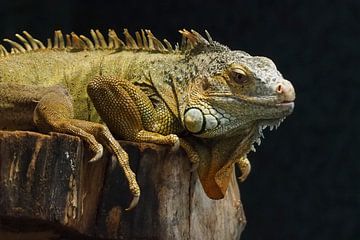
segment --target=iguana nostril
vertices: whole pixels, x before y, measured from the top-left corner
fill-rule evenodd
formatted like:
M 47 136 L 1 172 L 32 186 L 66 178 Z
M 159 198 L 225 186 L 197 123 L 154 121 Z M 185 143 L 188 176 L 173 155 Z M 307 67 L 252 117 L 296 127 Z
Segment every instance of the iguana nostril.
M 276 88 L 276 92 L 279 94 L 283 93 L 283 88 L 284 88 L 282 84 L 278 84 Z
M 278 84 L 275 88 L 276 93 L 278 94 L 282 101 L 289 102 L 291 102 L 295 100 L 295 92 L 294 88 L 290 82 L 286 80 L 283 80 L 283 82 Z

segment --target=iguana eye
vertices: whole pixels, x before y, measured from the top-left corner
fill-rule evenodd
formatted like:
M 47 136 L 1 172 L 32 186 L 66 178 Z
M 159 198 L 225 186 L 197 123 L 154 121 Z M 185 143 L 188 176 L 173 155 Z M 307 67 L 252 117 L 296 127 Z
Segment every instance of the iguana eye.
M 246 74 L 243 70 L 239 69 L 233 69 L 232 72 L 232 78 L 236 83 L 241 84 L 242 84 L 247 81 L 247 78 Z

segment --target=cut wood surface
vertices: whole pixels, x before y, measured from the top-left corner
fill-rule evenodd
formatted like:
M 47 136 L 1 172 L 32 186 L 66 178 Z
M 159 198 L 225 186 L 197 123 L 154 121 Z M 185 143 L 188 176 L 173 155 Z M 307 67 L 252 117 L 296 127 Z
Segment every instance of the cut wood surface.
M 92 237 L 100 239 L 239 239 L 246 223 L 237 183 L 234 175 L 225 198 L 221 200 L 211 200 L 205 194 L 195 172 L 190 171 L 191 167 L 188 160 L 183 152 L 169 153 L 168 148 L 151 144 L 137 144 L 124 141 L 120 142 L 129 154 L 132 169 L 136 172 L 138 181 L 142 192 L 138 206 L 129 212 L 124 210 L 132 200 L 126 180 L 116 160 L 106 153 L 102 159 L 94 163 L 87 162 L 91 157 L 80 139 L 69 135 L 57 134 L 46 135 L 37 133 L 16 131 L 14 132 L 0 131 L 0 239 L 77 239 L 81 237 Z

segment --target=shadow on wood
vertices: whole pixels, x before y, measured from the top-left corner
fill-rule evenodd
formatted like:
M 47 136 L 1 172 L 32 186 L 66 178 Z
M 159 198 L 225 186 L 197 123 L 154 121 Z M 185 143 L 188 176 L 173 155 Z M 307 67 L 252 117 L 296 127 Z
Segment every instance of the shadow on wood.
M 183 152 L 169 153 L 167 148 L 151 144 L 138 144 L 122 141 L 121 143 L 129 154 L 132 169 L 136 172 L 142 194 L 138 206 L 132 211 L 124 211 L 132 199 L 126 180 L 117 162 L 107 154 L 96 163 L 86 163 L 90 156 L 79 138 L 62 134 L 45 135 L 31 132 L 14 132 L 0 131 L 0 220 L 1 226 L 0 233 L 1 239 L 21 236 L 21 239 L 44 239 L 65 236 L 71 239 L 81 236 L 93 237 L 101 239 L 238 239 L 246 224 L 235 174 L 224 199 L 220 200 L 210 200 L 205 194 L 195 173 L 190 172 L 190 164 Z M 46 234 L 41 237 L 35 234 L 42 234 Z

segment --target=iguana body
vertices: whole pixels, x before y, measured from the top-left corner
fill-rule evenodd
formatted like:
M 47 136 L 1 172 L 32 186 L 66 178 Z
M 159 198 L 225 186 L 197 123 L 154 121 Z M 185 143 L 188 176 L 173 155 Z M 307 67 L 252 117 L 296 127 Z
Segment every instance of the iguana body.
M 172 65 L 177 60 L 181 58 L 181 54 L 168 54 L 144 52 L 120 51 L 104 49 L 106 50 L 84 51 L 76 51 L 72 52 L 64 50 L 49 50 L 28 52 L 25 54 L 16 54 L 4 58 L 0 58 L 0 75 L 1 83 L 12 83 L 35 86 L 42 86 L 47 87 L 56 85 L 65 87 L 71 95 L 73 100 L 75 113 L 75 118 L 79 119 L 96 121 L 99 119 L 93 106 L 88 106 L 91 101 L 87 93 L 87 84 L 96 77 L 101 75 L 110 76 L 115 76 L 126 80 L 136 84 L 151 83 L 144 73 L 154 72 L 149 69 L 153 66 L 148 63 L 154 61 L 160 61 L 157 67 L 162 67 L 161 70 Z M 155 74 L 159 74 L 156 70 Z
M 0 127 L 4 129 L 37 129 L 44 132 L 55 131 L 79 136 L 88 143 L 94 154 L 93 161 L 101 157 L 103 145 L 116 156 L 127 177 L 134 199 L 129 208 L 136 206 L 140 193 L 135 177 L 129 166 L 127 155 L 112 135 L 131 141 L 140 141 L 171 145 L 176 149 L 179 145 L 183 147 L 192 162 L 198 165 L 198 173 L 205 191 L 209 197 L 216 199 L 222 198 L 226 191 L 234 163 L 238 162 L 243 173 L 242 180 L 246 178 L 250 168 L 246 155 L 262 134 L 262 129 L 268 125 L 277 125 L 285 117 L 292 112 L 295 95 L 292 85 L 282 77 L 271 60 L 263 57 L 253 57 L 244 52 L 230 50 L 226 47 L 212 40 L 208 34 L 208 41 L 194 31 L 181 31 L 183 38 L 182 46 L 174 49 L 166 40 L 162 43 L 148 31 L 135 34 L 135 39 L 125 30 L 125 43 L 118 38 L 114 31 L 109 31 L 109 38 L 107 42 L 99 31 L 91 31 L 93 40 L 72 33 L 64 37 L 60 31 L 55 32 L 54 42 L 49 40 L 47 47 L 26 32 L 23 36 L 17 35 L 21 44 L 6 39 L 12 46 L 11 54 L 0 44 L 0 108 Z M 99 122 L 99 115 L 107 127 Z

